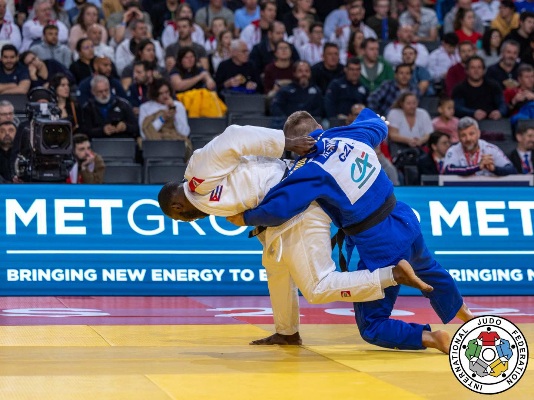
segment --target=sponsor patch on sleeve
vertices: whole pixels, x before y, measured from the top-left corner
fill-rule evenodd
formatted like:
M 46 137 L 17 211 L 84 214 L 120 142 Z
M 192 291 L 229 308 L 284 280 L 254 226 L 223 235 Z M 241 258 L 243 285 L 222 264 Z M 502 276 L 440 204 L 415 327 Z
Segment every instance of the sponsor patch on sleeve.
M 195 192 L 196 188 L 205 181 L 204 180 L 204 179 L 194 177 L 189 181 L 188 185 L 191 192 Z

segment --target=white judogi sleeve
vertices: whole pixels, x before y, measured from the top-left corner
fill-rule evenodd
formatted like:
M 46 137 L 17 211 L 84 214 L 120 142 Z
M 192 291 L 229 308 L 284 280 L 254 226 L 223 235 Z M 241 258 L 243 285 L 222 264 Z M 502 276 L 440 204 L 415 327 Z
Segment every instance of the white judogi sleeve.
M 223 133 L 212 140 L 201 149 L 195 151 L 190 160 L 184 176 L 190 182 L 189 189 L 202 196 L 208 194 L 214 190 L 221 180 L 228 175 L 239 165 L 242 156 L 260 156 L 278 158 L 282 156 L 285 145 L 285 139 L 283 131 L 259 127 L 230 125 Z

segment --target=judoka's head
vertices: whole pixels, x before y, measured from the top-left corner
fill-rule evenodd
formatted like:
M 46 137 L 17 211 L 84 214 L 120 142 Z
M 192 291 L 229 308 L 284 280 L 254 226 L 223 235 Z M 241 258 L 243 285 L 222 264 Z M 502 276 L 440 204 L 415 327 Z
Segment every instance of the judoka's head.
M 202 218 L 208 215 L 199 210 L 190 203 L 185 194 L 183 183 L 179 182 L 168 182 L 163 186 L 158 195 L 158 202 L 163 213 L 174 220 L 187 221 L 191 221 Z
M 322 127 L 308 112 L 304 111 L 297 111 L 290 115 L 284 125 L 283 130 L 286 137 L 290 138 L 294 138 L 298 137 L 305 136 L 318 129 L 322 129 Z

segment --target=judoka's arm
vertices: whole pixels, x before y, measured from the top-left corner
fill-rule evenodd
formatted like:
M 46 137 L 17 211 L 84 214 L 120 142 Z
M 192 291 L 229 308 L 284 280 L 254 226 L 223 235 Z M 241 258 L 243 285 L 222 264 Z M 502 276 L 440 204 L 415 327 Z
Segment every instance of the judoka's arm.
M 322 168 L 310 163 L 302 167 L 276 186 L 271 189 L 259 206 L 254 209 L 248 210 L 243 214 L 245 224 L 251 226 L 277 226 L 283 223 L 302 212 L 309 206 L 311 202 L 336 189 L 328 187 L 329 183 L 328 177 Z
M 199 150 L 195 151 L 189 162 L 185 175 L 186 180 L 195 178 L 215 180 L 226 176 L 238 166 L 242 156 L 264 156 L 278 158 L 282 156 L 285 145 L 285 139 L 283 131 L 259 127 L 230 125 L 221 135 L 216 137 Z M 195 191 L 200 194 L 210 193 L 213 189 L 212 185 L 198 185 Z

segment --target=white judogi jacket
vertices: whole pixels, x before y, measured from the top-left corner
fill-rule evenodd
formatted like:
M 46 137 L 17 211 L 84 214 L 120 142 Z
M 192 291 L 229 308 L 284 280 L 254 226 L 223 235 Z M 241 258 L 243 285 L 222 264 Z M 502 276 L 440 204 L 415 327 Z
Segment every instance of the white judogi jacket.
M 283 153 L 285 145 L 285 139 L 283 131 L 257 127 L 231 125 L 224 132 L 201 149 L 194 152 L 190 160 L 184 176 L 188 181 L 185 192 L 186 197 L 197 208 L 205 213 L 220 216 L 231 216 L 257 206 L 262 200 L 267 192 L 281 180 L 286 168 L 286 164 L 278 159 Z

